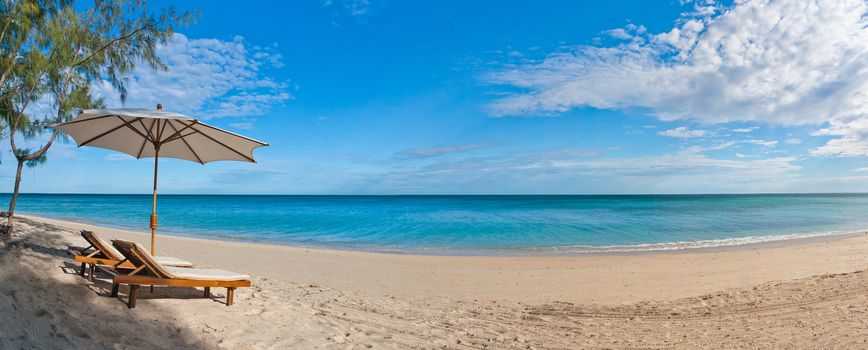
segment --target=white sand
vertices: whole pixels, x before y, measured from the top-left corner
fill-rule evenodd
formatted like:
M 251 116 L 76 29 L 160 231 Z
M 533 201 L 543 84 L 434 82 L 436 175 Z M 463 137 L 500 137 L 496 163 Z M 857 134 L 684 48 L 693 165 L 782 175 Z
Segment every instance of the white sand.
M 237 290 L 236 306 L 222 306 L 225 290 L 213 290 L 214 300 L 201 298 L 201 292 L 189 288 L 159 289 L 152 295 L 143 288 L 137 309 L 128 310 L 120 300 L 109 297 L 107 279 L 91 283 L 75 274 L 77 267 L 63 254 L 66 244 L 85 244 L 76 232 L 82 228 L 92 229 L 107 238 L 121 238 L 148 243 L 148 234 L 96 227 L 83 224 L 31 217 L 20 221 L 17 235 L 0 246 L 0 277 L 12 282 L 0 284 L 0 325 L 0 347 L 16 348 L 26 344 L 49 348 L 70 342 L 79 347 L 109 347 L 114 346 L 265 348 L 406 348 L 410 347 L 491 348 L 659 347 L 672 346 L 688 348 L 866 347 L 868 336 L 868 285 L 862 273 L 868 256 L 868 235 L 824 242 L 715 252 L 660 253 L 639 255 L 495 257 L 405 255 L 311 249 L 163 236 L 157 238 L 157 253 L 192 261 L 201 267 L 212 267 L 252 274 L 254 287 Z

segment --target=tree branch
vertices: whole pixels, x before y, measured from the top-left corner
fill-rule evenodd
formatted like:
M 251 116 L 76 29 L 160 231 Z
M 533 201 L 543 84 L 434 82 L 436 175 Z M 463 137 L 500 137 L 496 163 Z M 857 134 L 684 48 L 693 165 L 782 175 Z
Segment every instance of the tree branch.
M 69 82 L 76 65 L 72 65 L 68 69 L 61 89 L 57 97 L 57 123 L 62 122 L 63 114 L 63 105 L 65 96 L 69 86 Z M 47 142 L 37 151 L 28 155 L 25 155 L 18 160 L 32 160 L 40 157 L 46 153 L 53 143 L 59 133 L 58 129 L 54 129 L 51 136 Z M 84 23 L 84 28 L 88 28 L 97 11 L 105 3 L 101 0 L 96 2 L 95 6 L 93 7 Z M 83 40 L 80 36 L 73 60 L 81 53 L 82 42 Z M 10 143 L 14 145 L 14 139 L 10 136 Z
M 106 49 L 114 44 L 128 39 L 142 31 L 146 29 L 151 28 L 166 21 L 165 19 L 160 21 L 152 24 L 148 24 L 138 28 L 128 34 L 111 40 L 100 48 L 96 50 L 86 57 L 72 66 L 75 67 L 85 63 L 94 56 L 102 52 Z

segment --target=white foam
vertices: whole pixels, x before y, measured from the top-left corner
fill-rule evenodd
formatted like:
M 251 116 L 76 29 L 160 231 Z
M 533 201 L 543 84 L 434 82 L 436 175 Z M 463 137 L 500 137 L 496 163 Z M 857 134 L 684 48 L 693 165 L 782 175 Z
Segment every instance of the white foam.
M 855 231 L 832 231 L 813 233 L 799 233 L 778 235 L 752 236 L 709 240 L 687 241 L 645 244 L 598 246 L 577 245 L 535 249 L 530 250 L 541 252 L 546 251 L 560 253 L 621 253 L 667 251 L 676 251 L 694 249 L 709 249 L 769 243 L 817 238 L 833 238 L 837 236 L 852 235 L 866 233 L 865 229 Z

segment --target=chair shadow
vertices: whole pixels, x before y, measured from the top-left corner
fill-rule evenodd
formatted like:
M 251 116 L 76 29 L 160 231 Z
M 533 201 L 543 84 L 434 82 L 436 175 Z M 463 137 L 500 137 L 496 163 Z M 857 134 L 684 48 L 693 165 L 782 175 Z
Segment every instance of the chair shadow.
M 150 286 L 144 285 L 140 288 L 137 300 L 160 299 L 209 299 L 215 303 L 225 304 L 225 293 L 221 296 L 212 289 L 210 295 L 206 298 L 203 290 L 192 287 L 155 286 L 152 293 Z M 90 283 L 83 285 L 96 294 L 105 297 L 111 297 L 111 291 L 113 284 L 111 280 L 112 276 L 105 273 L 98 269 L 95 270 L 95 275 L 93 281 L 81 276 L 81 265 L 66 261 L 63 265 L 58 267 L 66 274 L 76 275 L 79 278 Z M 117 299 L 125 303 L 129 293 L 129 286 L 125 286 L 120 287 Z
M 58 277 L 57 269 L 66 275 L 80 275 L 80 264 L 73 263 L 62 245 L 75 233 L 28 221 L 13 235 L 0 237 L 0 277 L 4 282 L 0 284 L 0 310 L 16 322 L 0 325 L 0 349 L 34 348 L 39 349 L 57 348 L 62 343 L 64 348 L 178 348 L 207 349 L 216 348 L 215 338 L 191 328 L 189 324 L 174 321 L 176 311 L 171 306 L 153 303 L 145 308 L 129 310 L 123 303 L 124 298 L 118 297 L 118 303 L 99 301 L 103 297 L 110 297 L 112 281 L 101 274 L 91 283 L 79 276 L 72 280 Z M 140 288 L 141 299 L 162 298 L 204 299 L 201 292 L 191 288 L 156 288 L 152 297 L 148 287 Z

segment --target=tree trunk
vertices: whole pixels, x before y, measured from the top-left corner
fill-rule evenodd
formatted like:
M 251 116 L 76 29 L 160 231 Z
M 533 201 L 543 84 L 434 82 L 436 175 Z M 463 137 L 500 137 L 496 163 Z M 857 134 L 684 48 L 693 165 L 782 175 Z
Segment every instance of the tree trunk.
M 7 223 L 10 227 L 13 225 L 13 221 L 14 211 L 16 205 L 17 199 L 19 192 L 21 179 L 22 175 L 22 171 L 26 161 L 22 159 L 18 159 L 18 162 L 16 175 L 14 189 L 9 206 Z

